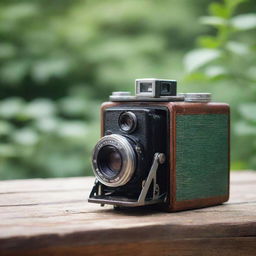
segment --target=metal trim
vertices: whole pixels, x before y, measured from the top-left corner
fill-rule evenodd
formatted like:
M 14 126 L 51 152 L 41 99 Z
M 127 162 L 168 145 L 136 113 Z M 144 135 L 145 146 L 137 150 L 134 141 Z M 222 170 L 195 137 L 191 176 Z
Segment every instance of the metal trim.
M 93 171 L 98 180 L 103 184 L 110 187 L 116 187 L 124 185 L 130 180 L 135 170 L 136 164 L 136 156 L 133 148 L 129 142 L 126 138 L 120 135 L 114 134 L 110 135 L 108 135 L 101 138 L 96 145 L 93 151 L 92 162 Z M 117 148 L 118 148 L 123 160 L 122 163 L 122 168 L 118 176 L 111 179 L 106 177 L 102 174 L 98 165 L 97 158 L 100 151 L 103 147 L 108 146 L 106 145 L 111 145 Z

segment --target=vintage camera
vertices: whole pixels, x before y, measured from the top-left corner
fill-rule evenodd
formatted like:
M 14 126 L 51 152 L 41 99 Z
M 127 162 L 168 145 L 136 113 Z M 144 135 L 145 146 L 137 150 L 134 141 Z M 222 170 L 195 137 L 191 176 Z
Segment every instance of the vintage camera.
M 176 211 L 202 207 L 219 204 L 227 201 L 229 197 L 230 127 L 230 113 L 228 104 L 211 102 L 211 95 L 207 93 L 192 93 L 176 94 L 176 80 L 152 79 L 136 79 L 135 84 L 136 95 L 132 96 L 127 92 L 114 92 L 110 97 L 110 101 L 103 104 L 101 108 L 101 138 L 93 149 L 92 164 L 96 180 L 88 201 L 93 203 L 108 204 L 120 207 L 132 207 L 150 205 L 154 205 L 168 211 Z

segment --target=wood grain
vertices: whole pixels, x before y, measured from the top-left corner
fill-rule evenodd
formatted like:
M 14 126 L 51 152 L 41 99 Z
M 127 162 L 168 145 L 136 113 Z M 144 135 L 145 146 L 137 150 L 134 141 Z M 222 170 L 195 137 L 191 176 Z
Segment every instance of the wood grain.
M 92 177 L 84 178 L 46 179 L 7 181 L 0 182 L 0 255 L 117 255 L 248 255 L 256 255 L 256 172 L 248 171 L 246 172 L 232 172 L 231 177 L 231 188 L 230 201 L 223 205 L 190 211 L 171 213 L 160 212 L 150 208 L 129 209 L 114 211 L 111 206 L 101 207 L 96 204 L 89 204 L 86 200 L 94 181 Z

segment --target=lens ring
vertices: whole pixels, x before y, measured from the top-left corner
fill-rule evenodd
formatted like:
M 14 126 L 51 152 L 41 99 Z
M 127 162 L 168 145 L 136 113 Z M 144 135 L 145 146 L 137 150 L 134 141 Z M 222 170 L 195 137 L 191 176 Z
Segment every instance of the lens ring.
M 137 119 L 136 115 L 132 112 L 128 111 L 123 113 L 119 116 L 119 121 L 118 119 L 119 126 L 121 130 L 127 133 L 131 133 L 132 132 L 136 129 L 137 125 Z
M 113 135 L 108 135 L 103 137 L 96 145 L 93 152 L 92 161 L 93 171 L 98 180 L 103 184 L 107 186 L 114 187 L 125 185 L 131 178 L 135 170 L 136 164 L 136 155 L 134 150 L 130 142 L 123 136 L 115 134 L 111 134 Z M 102 151 L 106 146 L 110 147 L 115 147 L 121 157 L 122 161 L 120 170 L 118 170 L 117 175 L 107 175 L 102 168 L 99 156 L 102 152 Z

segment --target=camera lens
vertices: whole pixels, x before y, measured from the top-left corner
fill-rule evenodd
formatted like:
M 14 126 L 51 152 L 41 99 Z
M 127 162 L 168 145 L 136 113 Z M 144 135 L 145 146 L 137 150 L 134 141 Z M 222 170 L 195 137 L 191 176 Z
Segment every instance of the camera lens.
M 98 158 L 99 167 L 100 167 L 102 173 L 109 178 L 112 178 L 116 176 L 120 171 L 122 167 L 122 158 L 120 153 L 116 147 L 112 146 L 104 146 L 99 153 Z
M 93 152 L 92 161 L 93 170 L 95 175 L 100 182 L 107 186 L 114 187 L 125 185 L 132 177 L 136 167 L 136 154 L 134 150 L 134 146 L 132 141 L 123 136 L 115 134 L 110 134 L 112 135 L 107 135 L 100 139 L 96 145 Z
M 136 115 L 132 112 L 129 111 L 129 112 L 122 113 L 119 118 L 119 125 L 122 131 L 129 133 L 133 132 L 136 128 L 137 124 L 137 120 Z

